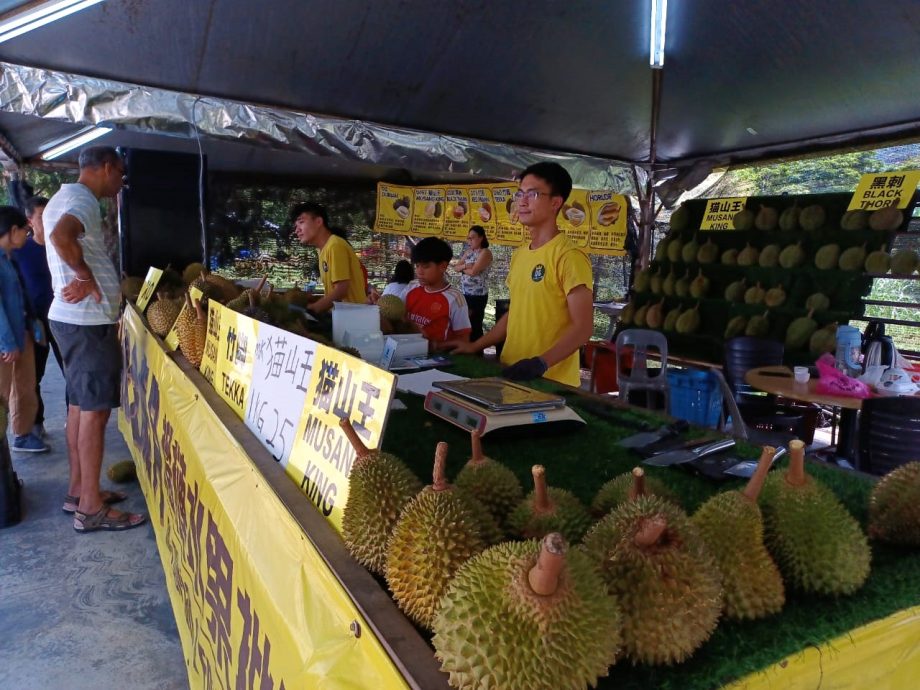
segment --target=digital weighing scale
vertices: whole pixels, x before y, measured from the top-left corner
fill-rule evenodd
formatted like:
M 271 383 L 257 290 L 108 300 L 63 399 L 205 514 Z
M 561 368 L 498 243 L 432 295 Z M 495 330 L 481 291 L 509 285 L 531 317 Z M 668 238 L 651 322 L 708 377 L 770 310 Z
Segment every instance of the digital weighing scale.
M 495 430 L 534 425 L 547 425 L 559 430 L 584 425 L 585 421 L 567 406 L 563 397 L 540 392 L 501 378 L 491 378 L 436 382 L 432 385 L 440 389 L 427 394 L 424 407 L 430 413 L 466 431 L 478 429 L 483 436 Z

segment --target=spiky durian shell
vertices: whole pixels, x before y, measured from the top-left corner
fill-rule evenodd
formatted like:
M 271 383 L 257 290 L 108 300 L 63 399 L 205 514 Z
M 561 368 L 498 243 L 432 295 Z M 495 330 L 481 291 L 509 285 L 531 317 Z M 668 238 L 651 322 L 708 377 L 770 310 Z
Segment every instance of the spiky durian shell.
M 485 547 L 497 544 L 505 539 L 505 532 L 483 503 L 467 490 L 453 484 L 458 497 L 464 501 L 473 516 L 475 524 Z
M 736 490 L 715 495 L 702 505 L 691 519 L 696 526 L 716 561 L 722 577 L 725 616 L 734 620 L 756 619 L 778 612 L 785 603 L 784 585 L 779 571 L 764 544 L 762 515 L 758 505 Z
M 589 513 L 582 503 L 569 491 L 554 487 L 547 487 L 548 495 L 555 508 L 552 513 L 538 514 L 534 512 L 535 492 L 531 492 L 521 501 L 508 518 L 509 528 L 516 534 L 524 538 L 541 538 L 551 532 L 560 532 L 570 544 L 580 541 L 590 526 L 592 521 Z
M 404 507 L 422 488 L 422 484 L 402 461 L 390 454 L 374 452 L 371 456 L 356 459 L 349 476 L 349 497 L 343 513 L 342 524 L 343 538 L 351 554 L 368 569 L 380 575 L 385 574 L 387 540 L 392 532 Z
M 475 520 L 466 502 L 458 496 L 453 488 L 437 491 L 428 485 L 405 507 L 390 537 L 387 547 L 386 579 L 395 600 L 402 610 L 420 625 L 430 629 L 438 611 L 440 600 L 457 569 L 472 556 L 482 551 L 484 547 Z
M 149 305 L 146 314 L 148 322 L 152 331 L 157 335 L 164 337 L 168 334 L 182 309 L 183 301 L 170 299 L 161 297 Z
M 708 639 L 716 627 L 722 607 L 722 594 L 719 571 L 702 538 L 683 510 L 656 496 L 641 496 L 623 504 L 596 524 L 586 536 L 582 548 L 598 566 L 610 592 L 620 600 L 624 619 L 623 635 L 625 652 L 633 663 L 670 664 L 685 661 Z M 638 547 L 633 540 L 645 521 L 660 515 L 667 520 L 668 527 L 662 538 L 651 547 Z
M 204 310 L 200 319 L 195 309 L 190 304 L 181 312 L 176 320 L 176 327 L 180 349 L 188 361 L 197 369 L 200 365 L 203 355 L 207 333 L 207 315 Z
M 501 527 L 505 525 L 511 512 L 523 499 L 523 490 L 520 482 L 511 470 L 502 464 L 486 458 L 484 462 L 468 462 L 456 477 L 455 485 L 469 492 L 487 508 Z
M 759 500 L 764 519 L 765 543 L 780 569 L 787 587 L 807 592 L 830 595 L 851 594 L 862 586 L 869 574 L 871 555 L 867 540 L 859 525 L 831 491 L 807 475 L 804 486 L 791 486 L 783 475 L 774 473 L 767 478 Z
M 565 690 L 595 686 L 597 677 L 607 675 L 607 669 L 615 660 L 621 641 L 621 615 L 616 600 L 607 594 L 602 581 L 590 562 L 580 553 L 570 549 L 557 591 L 548 597 L 535 594 L 528 584 L 528 572 L 536 562 L 541 545 L 535 541 L 501 543 L 474 557 L 461 567 L 441 602 L 441 609 L 435 621 L 433 642 L 443 670 L 450 674 L 449 682 L 455 689 L 516 688 Z
M 601 487 L 591 505 L 591 513 L 598 517 L 602 517 L 618 507 L 628 499 L 635 480 L 632 473 L 624 473 L 608 481 Z M 658 496 L 681 508 L 680 498 L 661 481 L 645 474 L 644 479 L 644 490 L 645 494 Z
M 211 273 L 205 275 L 206 281 L 217 289 L 219 296 L 219 301 L 225 303 L 235 298 L 241 293 L 242 289 L 230 280 L 219 275 Z
M 869 534 L 872 538 L 896 544 L 916 546 L 920 545 L 920 462 L 911 462 L 895 469 L 883 477 L 873 488 L 870 496 L 869 513 Z

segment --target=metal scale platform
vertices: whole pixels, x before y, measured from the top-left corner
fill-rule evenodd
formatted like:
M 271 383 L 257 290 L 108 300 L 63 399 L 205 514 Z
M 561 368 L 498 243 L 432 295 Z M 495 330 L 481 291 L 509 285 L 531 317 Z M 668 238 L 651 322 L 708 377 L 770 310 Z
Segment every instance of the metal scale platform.
M 530 426 L 547 426 L 559 431 L 570 430 L 585 424 L 584 420 L 568 407 L 563 397 L 540 392 L 501 378 L 491 378 L 436 382 L 432 385 L 440 389 L 427 394 L 424 407 L 430 413 L 466 431 L 479 430 L 482 435 L 498 430 L 519 429 Z

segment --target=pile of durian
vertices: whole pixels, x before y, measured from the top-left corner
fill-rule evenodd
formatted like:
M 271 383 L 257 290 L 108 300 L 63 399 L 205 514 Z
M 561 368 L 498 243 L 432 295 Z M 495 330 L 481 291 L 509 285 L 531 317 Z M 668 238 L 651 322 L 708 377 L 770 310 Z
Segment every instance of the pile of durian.
M 662 482 L 637 469 L 604 483 L 589 509 L 567 490 L 548 485 L 545 467 L 532 467 L 534 487 L 528 495 L 510 469 L 484 455 L 478 431 L 472 434 L 472 456 L 451 484 L 445 474 L 446 443 L 437 444 L 431 483 L 423 488 L 408 467 L 392 454 L 367 450 L 346 420 L 342 426 L 357 452 L 343 522 L 343 539 L 353 556 L 385 581 L 399 607 L 419 626 L 433 632 L 434 652 L 455 688 L 582 688 L 593 685 L 617 663 L 668 665 L 684 662 L 709 639 L 720 620 L 754 620 L 776 614 L 783 608 L 788 590 L 832 597 L 853 594 L 869 576 L 871 555 L 867 536 L 833 493 L 805 472 L 804 443 L 792 441 L 788 471 L 769 473 L 776 449 L 764 447 L 756 471 L 744 489 L 716 494 L 689 516 L 674 493 Z M 876 539 L 920 545 L 920 463 L 914 463 L 883 479 L 872 494 L 869 533 Z

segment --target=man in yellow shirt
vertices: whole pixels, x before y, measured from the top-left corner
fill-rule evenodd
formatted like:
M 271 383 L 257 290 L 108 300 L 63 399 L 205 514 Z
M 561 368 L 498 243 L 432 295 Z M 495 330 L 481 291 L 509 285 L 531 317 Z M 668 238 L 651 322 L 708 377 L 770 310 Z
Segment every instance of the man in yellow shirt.
M 557 163 L 543 162 L 528 167 L 520 176 L 519 190 L 514 196 L 519 221 L 529 230 L 530 242 L 514 251 L 507 282 L 510 292 L 510 309 L 488 333 L 474 342 L 456 344 L 455 353 L 473 353 L 505 340 L 500 362 L 506 365 L 502 375 L 512 380 L 527 380 L 542 376 L 574 387 L 580 384 L 578 351 L 593 333 L 593 277 L 590 259 L 558 229 L 556 219 L 572 188 L 571 176 Z
M 332 232 L 328 225 L 328 219 L 325 207 L 311 202 L 296 205 L 291 214 L 295 227 L 295 235 L 302 244 L 312 246 L 319 250 L 319 268 L 324 288 L 324 296 L 308 307 L 315 313 L 325 312 L 332 308 L 334 301 L 341 301 L 362 304 L 366 302 L 366 288 L 364 276 L 359 259 L 350 245 L 344 238 Z

